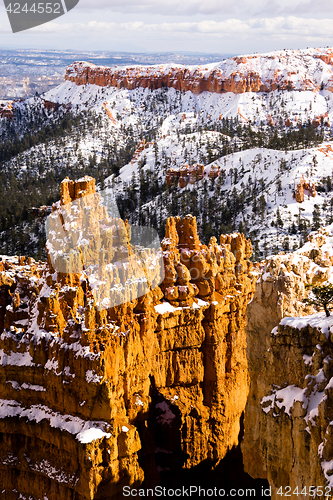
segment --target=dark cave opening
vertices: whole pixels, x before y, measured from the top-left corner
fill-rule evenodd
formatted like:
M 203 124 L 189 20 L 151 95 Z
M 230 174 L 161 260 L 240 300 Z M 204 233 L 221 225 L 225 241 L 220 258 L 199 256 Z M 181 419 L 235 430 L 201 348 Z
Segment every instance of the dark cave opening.
M 158 487 L 165 488 L 163 495 L 157 495 L 149 498 L 166 497 L 174 497 L 195 499 L 228 497 L 233 498 L 270 498 L 268 481 L 264 479 L 254 479 L 244 471 L 243 458 L 240 444 L 244 435 L 244 414 L 241 418 L 238 446 L 231 449 L 221 461 L 217 462 L 206 460 L 194 467 L 189 469 L 182 468 L 186 458 L 181 449 L 181 441 L 180 436 L 181 420 L 180 413 L 176 405 L 172 405 L 156 388 L 152 379 L 151 394 L 152 401 L 147 422 L 142 422 L 138 427 L 143 446 L 139 463 L 145 472 L 145 480 L 141 488 L 145 489 Z M 167 413 L 172 412 L 174 416 L 171 421 L 167 422 L 162 417 L 161 408 L 168 408 Z M 170 490 L 171 494 L 165 495 Z

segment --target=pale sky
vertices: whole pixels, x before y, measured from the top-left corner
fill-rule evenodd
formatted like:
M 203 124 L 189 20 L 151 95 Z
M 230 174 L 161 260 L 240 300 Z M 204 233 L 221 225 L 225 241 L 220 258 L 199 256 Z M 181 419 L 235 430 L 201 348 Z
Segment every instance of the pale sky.
M 61 17 L 47 24 L 19 33 L 12 34 L 3 2 L 0 0 L 0 48 L 72 49 L 143 52 L 193 51 L 198 52 L 244 54 L 256 52 L 266 52 L 279 49 L 333 46 L 333 2 L 329 0 L 187 0 L 81 0 L 75 8 Z

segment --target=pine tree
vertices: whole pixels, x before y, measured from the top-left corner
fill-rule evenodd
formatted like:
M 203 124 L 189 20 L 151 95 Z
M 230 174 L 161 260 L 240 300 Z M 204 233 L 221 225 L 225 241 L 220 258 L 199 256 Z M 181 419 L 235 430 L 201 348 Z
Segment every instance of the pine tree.
M 315 203 L 313 213 L 312 228 L 313 230 L 317 230 L 319 229 L 321 225 L 320 210 L 319 206 L 316 204 Z
M 259 210 L 261 218 L 263 219 L 265 214 L 266 206 L 266 202 L 264 194 L 262 194 L 259 199 Z
M 283 225 L 283 220 L 282 220 L 279 208 L 279 206 L 276 213 L 276 223 L 277 227 L 281 227 L 282 229 Z
M 333 301 L 333 284 L 329 283 L 311 287 L 311 285 L 306 287 L 311 289 L 311 293 L 308 297 L 303 300 L 303 302 L 324 309 L 327 318 L 330 316 L 330 305 Z

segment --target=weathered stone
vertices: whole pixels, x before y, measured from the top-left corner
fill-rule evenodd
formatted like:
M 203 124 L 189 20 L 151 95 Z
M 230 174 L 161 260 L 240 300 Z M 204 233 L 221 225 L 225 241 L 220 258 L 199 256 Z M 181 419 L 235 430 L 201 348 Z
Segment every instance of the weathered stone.
M 241 235 L 232 235 L 218 244 L 214 238 L 207 247 L 198 238 L 195 217 L 168 219 L 162 247 L 165 270 L 164 282 L 145 295 L 108 309 L 98 308 L 84 271 L 70 274 L 55 271 L 48 263 L 36 263 L 30 259 L 24 267 L 12 259 L 4 260 L 0 293 L 1 360 L 0 373 L 1 408 L 0 429 L 0 491 L 6 490 L 5 498 L 18 500 L 18 495 L 44 500 L 44 494 L 50 500 L 121 499 L 123 485 L 159 484 L 158 468 L 163 465 L 156 450 L 163 449 L 170 469 L 191 468 L 207 460 L 219 461 L 238 441 L 241 414 L 244 410 L 248 391 L 245 328 L 245 309 L 253 294 L 255 278 L 249 261 L 250 245 Z M 66 179 L 61 186 L 61 206 L 69 211 L 69 204 L 85 193 L 94 196 L 94 185 L 89 179 L 74 183 Z M 113 240 L 114 250 L 108 257 L 117 260 L 129 243 L 130 231 L 127 223 L 111 221 L 117 229 Z M 108 225 L 107 216 L 93 196 L 90 206 L 91 232 L 97 231 L 99 220 Z M 117 275 L 114 271 L 110 280 L 119 280 L 122 271 L 120 266 Z M 89 427 L 95 427 L 95 435 L 81 433 Z M 108 271 L 101 265 L 103 279 Z M 16 297 L 16 307 L 12 306 L 12 296 Z M 99 248 L 97 243 L 95 249 L 99 258 Z
M 111 86 L 119 88 L 133 89 L 139 87 L 153 89 L 168 87 L 199 94 L 204 91 L 220 93 L 229 92 L 237 93 L 252 92 L 268 92 L 276 90 L 303 90 L 320 91 L 322 84 L 322 79 L 311 76 L 318 73 L 307 71 L 310 64 L 312 69 L 315 65 L 320 67 L 324 74 L 330 74 L 332 62 L 332 48 L 304 51 L 278 52 L 274 55 L 268 54 L 256 54 L 249 56 L 233 57 L 220 67 L 210 68 L 206 66 L 187 67 L 178 65 L 138 67 L 99 67 L 89 63 L 81 62 L 76 62 L 70 65 L 66 71 L 65 79 L 80 85 L 92 84 L 100 86 Z M 324 86 L 326 90 L 333 90 L 333 78 L 325 77 Z M 268 120 L 269 125 L 274 123 L 271 115 Z M 298 78 L 295 80 L 296 69 Z
M 262 263 L 254 297 L 247 309 L 247 353 L 251 383 L 244 421 L 244 439 L 242 443 L 245 470 L 254 478 L 263 478 L 268 480 L 272 488 L 272 500 L 279 499 L 278 489 L 282 486 L 285 493 L 287 485 L 291 487 L 291 498 L 295 499 L 300 497 L 294 492 L 297 486 L 300 493 L 305 486 L 307 493 L 310 486 L 327 486 L 328 482 L 321 465 L 323 460 L 319 453 L 321 445 L 327 454 L 325 460 L 332 461 L 331 442 L 327 434 L 329 421 L 333 421 L 332 406 L 332 391 L 325 388 L 333 374 L 333 355 L 332 344 L 324 333 L 314 327 L 296 328 L 279 324 L 283 317 L 301 317 L 313 313 L 313 308 L 302 301 L 308 294 L 305 288 L 306 284 L 320 283 L 328 279 L 332 262 L 332 249 L 327 230 L 322 229 L 315 233 L 311 233 L 305 246 L 292 254 L 274 256 Z M 325 400 L 320 404 L 318 418 L 314 414 L 313 424 L 306 416 L 309 410 L 304 408 L 305 399 L 292 405 L 289 414 L 276 398 L 274 406 L 269 397 L 287 386 L 299 388 L 300 393 L 304 389 L 304 398 L 312 393 L 319 404 L 321 390 Z M 323 377 L 315 379 L 321 369 Z

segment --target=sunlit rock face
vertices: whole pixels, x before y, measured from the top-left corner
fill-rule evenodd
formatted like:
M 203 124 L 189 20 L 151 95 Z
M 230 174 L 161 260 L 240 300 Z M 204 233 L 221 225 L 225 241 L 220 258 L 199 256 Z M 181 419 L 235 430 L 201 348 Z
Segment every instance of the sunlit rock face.
M 6 499 L 26 498 L 56 500 L 112 499 L 123 498 L 122 488 L 126 485 L 158 485 L 163 470 L 190 469 L 206 460 L 220 460 L 238 440 L 240 419 L 245 407 L 249 384 L 246 355 L 245 314 L 247 304 L 253 296 L 256 275 L 249 260 L 252 250 L 251 244 L 240 234 L 221 236 L 220 241 L 212 238 L 208 246 L 200 243 L 194 216 L 168 219 L 165 239 L 161 242 L 164 271 L 163 281 L 144 295 L 112 308 L 98 308 L 84 269 L 75 273 L 57 272 L 52 259 L 45 263 L 22 257 L 3 257 L 0 263 L 0 381 L 0 490 Z M 54 206 L 54 212 L 78 199 L 95 194 L 94 179 L 85 178 L 75 182 L 65 180 L 61 187 L 61 201 Z M 90 218 L 99 224 L 106 223 L 108 215 L 99 203 L 91 205 Z M 123 221 L 123 246 L 132 251 L 130 227 Z
M 327 493 L 331 484 L 333 462 L 331 428 L 333 417 L 332 409 L 333 357 L 332 341 L 333 317 L 326 318 L 324 312 L 315 313 L 312 307 L 302 301 L 308 294 L 305 284 L 318 284 L 330 278 L 333 262 L 332 227 L 310 234 L 304 246 L 292 254 L 274 256 L 262 264 L 261 275 L 257 282 L 254 298 L 248 307 L 247 346 L 250 380 L 250 391 L 245 413 L 245 432 L 242 447 L 245 470 L 253 477 L 267 478 L 272 488 L 272 499 L 279 499 L 286 491 L 286 487 L 291 486 L 291 498 L 297 498 L 303 490 L 310 497 L 309 486 L 323 486 L 322 491 Z
M 206 91 L 219 93 L 224 92 L 242 93 L 247 92 L 268 92 L 276 90 L 333 90 L 332 54 L 332 49 L 307 49 L 305 50 L 295 50 L 277 51 L 266 54 L 257 54 L 246 56 L 239 56 L 216 63 L 200 66 L 185 66 L 174 64 L 165 64 L 150 66 L 118 67 L 109 68 L 96 66 L 85 62 L 76 62 L 69 66 L 66 71 L 65 79 L 78 85 L 93 84 L 103 87 L 112 86 L 120 88 L 133 89 L 139 87 L 154 89 L 165 87 L 173 88 L 184 91 L 190 91 L 196 94 Z

